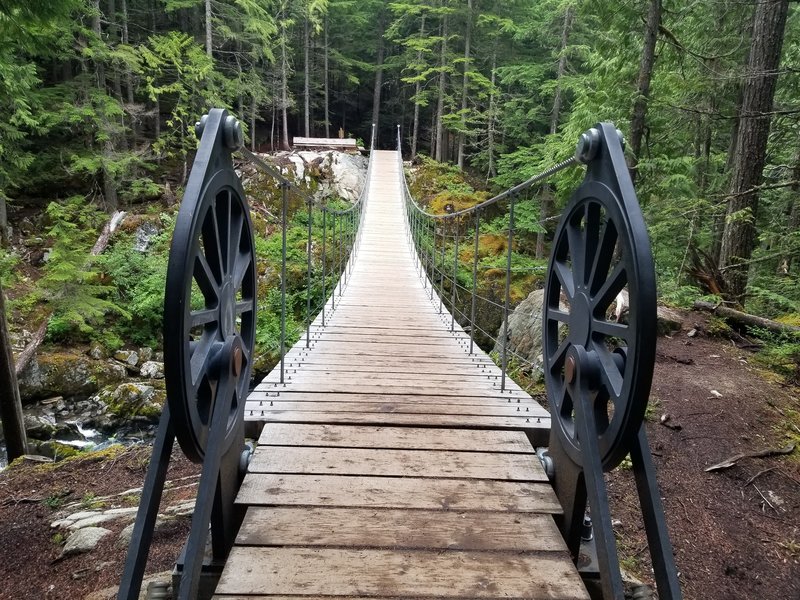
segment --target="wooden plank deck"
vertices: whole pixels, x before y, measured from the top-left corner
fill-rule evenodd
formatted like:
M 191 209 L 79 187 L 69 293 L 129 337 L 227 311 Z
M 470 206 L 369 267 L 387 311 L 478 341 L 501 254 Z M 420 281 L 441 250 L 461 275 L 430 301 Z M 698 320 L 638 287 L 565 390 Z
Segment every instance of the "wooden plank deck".
M 502 390 L 499 370 L 481 350 L 469 355 L 469 337 L 451 318 L 418 275 L 404 224 L 395 152 L 376 152 L 360 247 L 341 295 L 325 306 L 325 328 L 320 314 L 312 326 L 309 347 L 304 338 L 287 353 L 284 384 L 277 370 L 268 375 L 246 401 L 246 419 L 266 422 L 237 501 L 247 506 L 246 516 L 217 588 L 217 599 L 350 598 L 509 598 L 588 599 L 552 517 L 562 511 L 534 452 L 534 446 L 548 443 L 549 414 L 510 379 Z

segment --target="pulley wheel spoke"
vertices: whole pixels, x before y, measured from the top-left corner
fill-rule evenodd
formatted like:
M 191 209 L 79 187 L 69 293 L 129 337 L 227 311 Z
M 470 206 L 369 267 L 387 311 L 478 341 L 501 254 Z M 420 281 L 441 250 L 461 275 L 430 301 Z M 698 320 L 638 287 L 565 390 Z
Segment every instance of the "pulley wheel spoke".
M 618 323 L 610 321 L 595 319 L 592 323 L 592 331 L 610 337 L 616 338 L 628 342 L 630 334 L 630 330 L 629 326 L 622 323 Z

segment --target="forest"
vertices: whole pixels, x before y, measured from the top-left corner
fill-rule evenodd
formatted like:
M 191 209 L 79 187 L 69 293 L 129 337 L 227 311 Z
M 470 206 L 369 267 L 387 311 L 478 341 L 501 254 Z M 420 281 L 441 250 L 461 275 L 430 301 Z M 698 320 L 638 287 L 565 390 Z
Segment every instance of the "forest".
M 66 339 L 107 319 L 160 303 L 158 285 L 125 302 L 114 296 L 108 263 L 87 262 L 96 233 L 116 210 L 173 205 L 180 196 L 197 143 L 193 123 L 212 106 L 226 107 L 244 122 L 249 147 L 264 152 L 290 148 L 292 136 L 353 136 L 368 141 L 371 122 L 378 124 L 378 148 L 393 148 L 398 124 L 406 157 L 427 156 L 469 179 L 468 193 L 500 191 L 571 155 L 579 134 L 597 121 L 614 121 L 625 135 L 627 157 L 653 240 L 661 299 L 682 306 L 702 298 L 796 325 L 800 309 L 800 26 L 797 5 L 787 0 L 688 2 L 665 0 L 559 0 L 491 2 L 476 0 L 61 0 L 44 2 L 0 1 L 0 283 L 13 290 L 11 307 L 27 322 L 51 313 L 48 337 Z M 535 259 L 546 259 L 557 213 L 576 183 L 574 174 L 557 178 L 538 193 L 525 216 L 535 237 Z M 51 249 L 43 278 L 27 282 L 19 249 L 42 243 L 24 223 L 33 223 Z M 463 184 L 453 184 L 452 193 L 463 193 Z

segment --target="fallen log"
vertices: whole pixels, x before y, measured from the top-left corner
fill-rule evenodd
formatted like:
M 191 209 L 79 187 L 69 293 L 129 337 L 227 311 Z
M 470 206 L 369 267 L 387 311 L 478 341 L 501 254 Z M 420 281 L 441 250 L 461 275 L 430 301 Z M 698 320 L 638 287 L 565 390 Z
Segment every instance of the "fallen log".
M 793 335 L 791 336 L 800 337 L 800 327 L 786 324 L 736 310 L 722 305 L 718 305 L 702 301 L 694 301 L 694 309 L 707 311 L 740 325 L 744 326 L 761 328 L 766 329 L 775 333 Z

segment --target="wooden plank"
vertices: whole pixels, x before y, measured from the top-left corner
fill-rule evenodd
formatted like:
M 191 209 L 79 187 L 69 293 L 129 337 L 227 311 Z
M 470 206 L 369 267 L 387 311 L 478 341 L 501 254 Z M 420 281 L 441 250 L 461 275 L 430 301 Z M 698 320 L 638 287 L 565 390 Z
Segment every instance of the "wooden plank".
M 432 549 L 531 552 L 567 552 L 565 543 L 551 515 L 490 512 L 461 513 L 453 511 L 343 508 L 275 507 L 266 508 L 254 507 L 247 514 L 236 538 L 237 545 L 352 547 L 410 549 Z
M 562 514 L 562 509 L 550 485 L 546 483 L 468 479 L 442 479 L 353 476 L 276 474 L 249 473 L 244 479 L 236 500 L 238 504 L 266 506 L 301 506 L 424 509 L 441 509 L 457 511 L 510 512 Z
M 485 365 L 457 367 L 453 366 L 443 368 L 441 364 L 433 365 L 426 363 L 400 363 L 388 360 L 381 364 L 370 363 L 366 364 L 329 364 L 323 358 L 315 362 L 311 356 L 304 361 L 299 369 L 305 372 L 336 374 L 348 373 L 357 374 L 362 373 L 385 374 L 389 375 L 396 374 L 417 374 L 418 376 L 437 375 L 445 371 L 449 374 L 455 374 L 459 377 L 476 377 L 486 379 L 488 375 L 497 379 L 501 374 L 493 369 L 488 373 Z M 298 372 L 298 366 L 293 366 L 286 371 L 293 374 Z M 353 375 L 357 377 L 362 375 Z
M 317 425 L 291 425 L 275 423 L 269 423 L 264 426 L 258 442 L 259 446 L 304 446 L 366 448 L 381 448 L 497 452 L 533 453 L 534 449 L 522 432 L 419 428 L 401 428 Z
M 331 364 L 354 364 L 353 355 L 369 357 L 369 364 L 402 364 L 394 357 L 381 352 L 358 352 L 348 355 L 338 354 L 335 349 L 330 350 L 315 348 L 312 354 L 304 349 L 294 349 L 286 356 L 286 360 L 314 360 Z M 445 355 L 429 357 L 421 357 L 416 361 L 403 361 L 405 365 L 413 362 L 427 364 L 443 364 L 476 365 L 497 368 L 488 356 L 476 354 L 471 355 L 465 352 L 459 355 Z
M 416 426 L 491 429 L 508 429 L 527 432 L 534 446 L 545 446 L 549 443 L 550 418 L 542 417 L 499 417 L 464 415 L 448 415 L 397 413 L 366 413 L 332 412 L 270 412 L 248 404 L 245 408 L 245 420 L 284 423 L 316 423 L 350 425 L 363 425 Z
M 282 594 L 364 596 L 426 597 L 525 598 L 533 600 L 589 599 L 574 567 L 565 555 L 552 553 L 534 554 L 412 551 L 396 552 L 384 550 L 357 549 L 234 547 L 217 587 L 218 594 Z
M 538 459 L 530 455 L 477 452 L 464 452 L 421 450 L 340 448 L 311 448 L 287 446 L 275 446 L 254 453 L 248 468 L 249 473 L 269 473 L 314 474 L 438 478 L 481 479 L 511 481 L 548 482 L 547 478 Z
M 302 402 L 318 404 L 317 408 L 329 407 L 336 402 L 387 405 L 399 404 L 412 406 L 407 409 L 412 412 L 421 410 L 412 408 L 416 405 L 426 405 L 449 406 L 448 413 L 459 414 L 470 412 L 470 406 L 485 407 L 515 407 L 512 411 L 516 415 L 516 406 L 520 408 L 519 412 L 540 417 L 551 417 L 549 413 L 532 398 L 518 398 L 509 403 L 508 398 L 485 398 L 481 396 L 441 396 L 423 395 L 417 396 L 406 394 L 391 395 L 387 394 L 334 394 L 314 392 L 296 392 L 289 389 L 282 389 L 276 392 L 253 392 L 247 400 L 259 408 L 276 408 L 278 402 Z M 363 412 L 374 412 L 377 408 L 363 407 Z
M 447 405 L 449 404 L 433 404 L 428 402 L 410 403 L 376 402 L 340 402 L 324 401 L 324 394 L 320 401 L 312 401 L 292 402 L 277 398 L 259 401 L 258 409 L 264 411 L 293 412 L 325 412 L 369 414 L 376 413 L 431 415 L 466 415 L 499 417 L 548 416 L 537 406 L 532 406 L 528 400 L 528 405 L 503 403 L 487 405 L 482 403 Z
M 501 393 L 499 385 L 495 387 L 488 385 L 481 386 L 465 384 L 459 387 L 441 382 L 412 382 L 391 384 L 376 380 L 341 382 L 332 381 L 327 383 L 323 381 L 311 382 L 300 381 L 292 383 L 293 391 L 336 393 L 347 393 L 353 391 L 363 393 L 390 394 L 408 394 L 454 396 L 472 396 L 498 398 L 504 398 L 521 399 L 530 397 L 521 392 L 507 390 Z M 257 386 L 257 391 L 253 392 L 251 396 L 260 392 L 278 388 L 282 384 L 266 382 Z

